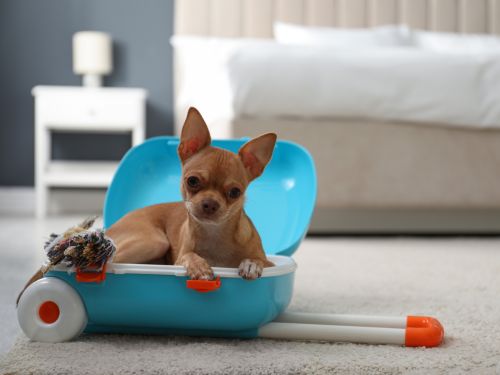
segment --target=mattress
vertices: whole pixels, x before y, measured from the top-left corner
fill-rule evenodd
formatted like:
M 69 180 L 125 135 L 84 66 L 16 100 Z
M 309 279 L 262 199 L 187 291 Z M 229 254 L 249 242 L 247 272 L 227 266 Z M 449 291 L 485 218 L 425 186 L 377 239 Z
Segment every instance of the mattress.
M 269 131 L 275 131 L 281 139 L 289 139 L 304 145 L 312 154 L 317 166 L 318 184 L 317 208 L 392 210 L 416 209 L 421 210 L 500 209 L 500 130 L 461 129 L 408 123 L 396 123 L 338 119 L 332 120 L 324 119 L 315 121 L 304 119 L 246 118 L 235 118 L 232 124 L 234 136 L 253 136 Z

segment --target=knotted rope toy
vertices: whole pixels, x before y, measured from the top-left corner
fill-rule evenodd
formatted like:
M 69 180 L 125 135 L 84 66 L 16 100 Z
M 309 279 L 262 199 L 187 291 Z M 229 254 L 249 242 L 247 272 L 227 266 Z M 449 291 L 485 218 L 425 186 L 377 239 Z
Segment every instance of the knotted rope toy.
M 90 268 L 94 271 L 100 271 L 105 264 L 113 255 L 115 251 L 115 246 L 112 240 L 106 236 L 103 229 L 91 229 L 97 218 L 96 216 L 85 219 L 82 223 L 69 229 L 60 235 L 53 233 L 45 244 L 44 248 L 48 257 L 49 263 L 45 265 L 42 271 L 44 273 L 53 266 L 59 264 L 63 264 L 68 267 L 81 270 L 85 270 Z
M 67 230 L 61 235 L 53 233 L 45 243 L 44 248 L 47 254 L 48 260 L 28 281 L 23 289 L 18 296 L 16 302 L 16 307 L 25 290 L 33 283 L 42 278 L 45 273 L 49 271 L 51 267 L 61 263 L 68 267 L 68 270 L 101 272 L 106 263 L 113 255 L 116 249 L 112 240 L 106 236 L 103 229 L 91 229 L 97 217 L 95 216 L 86 219 L 81 223 Z

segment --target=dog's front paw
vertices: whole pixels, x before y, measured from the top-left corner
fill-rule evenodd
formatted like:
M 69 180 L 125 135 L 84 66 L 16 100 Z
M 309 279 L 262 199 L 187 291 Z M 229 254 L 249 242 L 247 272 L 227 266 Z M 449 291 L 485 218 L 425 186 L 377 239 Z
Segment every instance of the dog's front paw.
M 247 280 L 253 280 L 261 277 L 263 270 L 263 266 L 261 260 L 244 259 L 241 263 L 239 267 L 239 275 L 243 278 Z
M 189 264 L 186 266 L 188 276 L 194 280 L 211 280 L 215 277 L 212 269 L 208 263 L 204 261 L 197 261 Z

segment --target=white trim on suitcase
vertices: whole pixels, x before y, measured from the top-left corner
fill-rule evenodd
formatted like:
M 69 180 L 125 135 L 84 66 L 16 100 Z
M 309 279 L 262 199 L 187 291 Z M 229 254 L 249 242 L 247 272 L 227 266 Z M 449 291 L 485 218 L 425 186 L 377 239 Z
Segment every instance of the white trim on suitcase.
M 178 276 L 183 277 L 187 276 L 186 270 L 183 266 L 165 265 L 139 264 L 121 264 L 109 263 L 106 270 L 107 273 L 122 274 L 150 274 L 172 276 Z M 279 276 L 294 272 L 296 270 L 297 266 L 294 260 L 290 257 L 274 255 L 270 256 L 267 258 L 276 265 L 272 267 L 265 268 L 262 277 L 272 277 Z M 215 275 L 224 278 L 240 278 L 237 268 L 213 267 Z M 50 269 L 56 271 L 67 271 L 72 272 L 74 271 L 62 265 L 58 265 Z

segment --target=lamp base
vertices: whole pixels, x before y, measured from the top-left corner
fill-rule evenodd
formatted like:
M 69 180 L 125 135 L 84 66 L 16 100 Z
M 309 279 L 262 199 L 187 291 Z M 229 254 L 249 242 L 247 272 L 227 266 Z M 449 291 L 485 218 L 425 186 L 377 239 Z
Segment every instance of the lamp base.
M 101 87 L 102 85 L 102 76 L 98 74 L 86 74 L 82 76 L 82 80 L 83 86 L 88 87 Z

